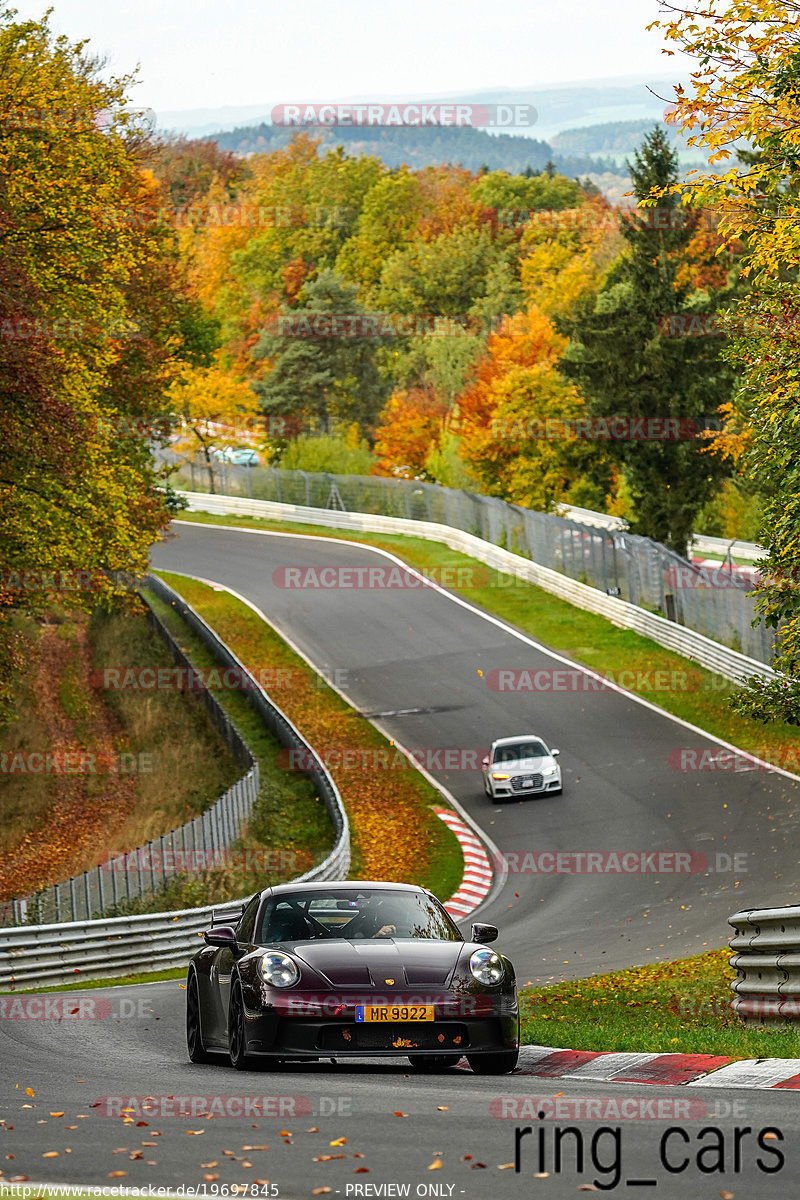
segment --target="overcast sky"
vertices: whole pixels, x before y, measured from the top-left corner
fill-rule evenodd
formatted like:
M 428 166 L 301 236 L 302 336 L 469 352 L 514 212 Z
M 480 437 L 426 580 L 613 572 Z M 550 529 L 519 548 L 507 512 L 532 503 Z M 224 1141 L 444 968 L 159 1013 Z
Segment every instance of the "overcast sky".
M 483 0 L 260 0 L 112 0 L 55 0 L 51 26 L 75 40 L 89 38 L 93 51 L 107 57 L 114 73 L 127 73 L 139 65 L 141 84 L 131 95 L 136 105 L 160 111 L 360 96 L 418 96 L 502 86 L 533 88 L 552 83 L 623 76 L 645 78 L 680 72 L 679 59 L 663 57 L 660 31 L 646 32 L 645 26 L 659 14 L 658 0 L 503 0 L 492 5 Z M 48 5 L 36 0 L 16 0 L 19 17 L 40 17 Z

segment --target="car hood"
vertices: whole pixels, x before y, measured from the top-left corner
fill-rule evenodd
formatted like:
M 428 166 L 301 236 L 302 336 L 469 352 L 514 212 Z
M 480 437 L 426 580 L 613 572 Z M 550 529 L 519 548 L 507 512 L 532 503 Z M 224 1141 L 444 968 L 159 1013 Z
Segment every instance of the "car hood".
M 341 939 L 297 943 L 291 947 L 291 954 L 336 988 L 351 987 L 385 987 L 389 979 L 396 988 L 445 987 L 452 976 L 466 943 L 458 941 L 429 941 L 422 939 L 402 939 L 380 938 L 351 942 Z
M 555 760 L 549 755 L 507 761 L 491 765 L 491 771 L 500 773 L 537 772 L 547 768 L 555 764 Z

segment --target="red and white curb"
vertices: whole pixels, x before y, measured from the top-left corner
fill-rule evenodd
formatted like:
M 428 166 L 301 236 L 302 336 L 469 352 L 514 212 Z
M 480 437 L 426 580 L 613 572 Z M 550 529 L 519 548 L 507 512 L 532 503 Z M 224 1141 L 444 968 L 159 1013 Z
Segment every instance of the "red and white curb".
M 765 1089 L 770 1088 L 800 1089 L 800 1059 L 761 1059 L 735 1060 L 727 1056 L 671 1053 L 666 1054 L 595 1052 L 522 1045 L 516 1074 L 545 1078 L 564 1078 L 579 1081 L 652 1084 L 679 1086 Z
M 491 887 L 493 876 L 491 865 L 483 845 L 471 828 L 453 810 L 436 808 L 436 815 L 447 824 L 460 843 L 465 863 L 465 870 L 460 887 L 443 906 L 457 920 L 466 916 L 475 909 L 488 893 Z

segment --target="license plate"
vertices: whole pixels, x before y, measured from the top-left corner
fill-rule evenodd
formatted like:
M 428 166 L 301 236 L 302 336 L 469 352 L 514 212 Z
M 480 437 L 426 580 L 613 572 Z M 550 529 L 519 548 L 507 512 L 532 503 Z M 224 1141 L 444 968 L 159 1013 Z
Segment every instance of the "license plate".
M 434 1021 L 434 1005 L 391 1005 L 389 1006 L 356 1006 L 356 1022 L 396 1022 L 419 1021 Z
M 522 787 L 528 788 L 533 786 L 534 781 L 532 777 L 523 777 L 521 783 Z

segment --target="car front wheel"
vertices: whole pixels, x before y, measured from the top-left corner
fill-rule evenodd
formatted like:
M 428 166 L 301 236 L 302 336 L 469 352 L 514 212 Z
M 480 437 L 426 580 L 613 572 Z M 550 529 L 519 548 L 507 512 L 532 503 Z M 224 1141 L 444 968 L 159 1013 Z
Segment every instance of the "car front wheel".
M 211 1057 L 205 1049 L 202 1039 L 200 1016 L 200 1006 L 199 989 L 196 975 L 193 969 L 187 982 L 186 1035 L 188 1055 L 192 1063 L 206 1063 L 211 1061 Z
M 246 1047 L 244 1009 L 241 984 L 237 978 L 233 985 L 231 993 L 229 1016 L 229 1053 L 232 1066 L 238 1070 L 251 1070 L 255 1065 L 253 1057 L 246 1053 Z
M 499 1051 L 495 1053 L 470 1055 L 467 1056 L 470 1067 L 475 1074 L 484 1075 L 497 1075 L 509 1073 L 518 1065 L 519 1049 L 511 1051 Z

